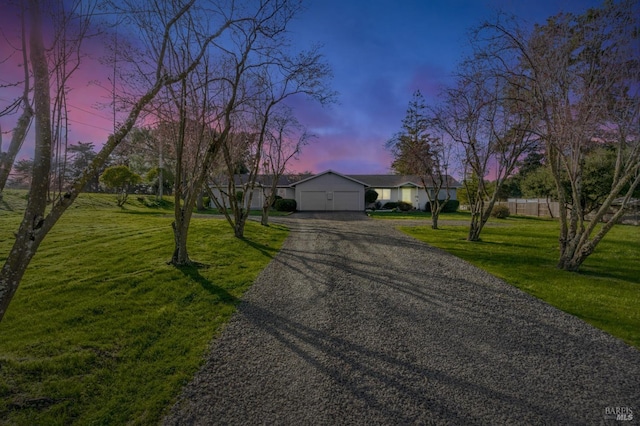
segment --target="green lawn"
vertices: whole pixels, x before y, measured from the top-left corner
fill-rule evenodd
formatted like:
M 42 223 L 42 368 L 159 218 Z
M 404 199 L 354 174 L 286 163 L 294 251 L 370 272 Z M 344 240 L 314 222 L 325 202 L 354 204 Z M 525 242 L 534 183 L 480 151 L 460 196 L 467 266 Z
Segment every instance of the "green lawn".
M 412 210 L 407 212 L 397 211 L 368 211 L 367 215 L 376 219 L 424 219 L 430 223 L 431 213 L 418 210 Z M 469 220 L 469 214 L 465 212 L 453 212 L 451 213 L 441 213 L 439 216 L 439 220 Z
M 502 220 L 492 219 L 482 232 L 480 242 L 465 242 L 468 226 L 443 226 L 438 230 L 430 229 L 430 221 L 426 220 L 425 226 L 399 228 L 406 233 L 460 257 L 523 290 L 635 346 L 640 348 L 640 227 L 621 225 L 614 227 L 586 261 L 578 274 L 558 270 L 555 266 L 558 259 L 558 233 L 559 225 L 556 221 L 535 218 L 512 217 Z
M 288 231 L 279 226 L 262 227 L 254 222 L 247 223 L 246 240 L 235 239 L 226 221 L 210 218 L 193 219 L 189 247 L 191 257 L 209 267 L 178 269 L 166 264 L 173 250 L 171 203 L 166 201 L 163 207 L 149 208 L 132 196 L 124 209 L 116 208 L 114 195 L 83 194 L 47 237 L 29 268 L 0 327 L 0 424 L 156 424 L 201 364 L 209 343 L 232 313 L 240 297 L 280 248 Z M 19 222 L 24 193 L 10 191 L 0 205 L 0 259 L 4 259 L 12 242 L 12 233 Z

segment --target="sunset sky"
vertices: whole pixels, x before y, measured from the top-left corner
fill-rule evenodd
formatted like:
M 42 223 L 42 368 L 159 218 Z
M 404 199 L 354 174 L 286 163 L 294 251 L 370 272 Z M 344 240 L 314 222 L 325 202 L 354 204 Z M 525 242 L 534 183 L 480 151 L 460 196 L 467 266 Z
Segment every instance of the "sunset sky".
M 295 111 L 301 122 L 317 137 L 303 151 L 298 161 L 291 165 L 293 170 L 319 172 L 329 169 L 348 174 L 365 174 L 388 173 L 391 161 L 389 153 L 384 149 L 385 142 L 399 130 L 409 101 L 414 91 L 419 89 L 429 103 L 436 102 L 439 88 L 451 81 L 450 77 L 461 58 L 467 53 L 466 36 L 469 29 L 494 15 L 498 9 L 516 15 L 530 23 L 543 23 L 546 18 L 561 11 L 581 13 L 589 7 L 597 6 L 602 2 L 591 0 L 308 0 L 306 10 L 290 28 L 293 38 L 301 49 L 315 43 L 323 44 L 323 52 L 334 73 L 333 87 L 339 94 L 337 103 L 326 108 L 307 103 L 297 103 Z M 113 129 L 111 114 L 108 109 L 100 109 L 99 104 L 109 103 L 109 91 L 94 80 L 104 80 L 107 73 L 94 63 L 81 69 L 75 81 L 79 82 L 70 95 L 71 119 L 71 142 L 94 142 L 98 148 Z M 22 70 L 9 61 L 0 64 L 0 84 L 5 85 L 20 77 Z M 0 28 L 6 33 L 18 21 L 6 5 L 0 7 Z M 6 149 L 16 120 L 14 116 L 0 118 L 3 133 L 2 150 Z M 4 108 L 14 95 L 12 89 L 0 88 L 0 108 Z M 19 158 L 33 157 L 33 137 L 30 133 Z M 10 50 L 4 39 L 0 39 L 0 50 L 3 60 Z

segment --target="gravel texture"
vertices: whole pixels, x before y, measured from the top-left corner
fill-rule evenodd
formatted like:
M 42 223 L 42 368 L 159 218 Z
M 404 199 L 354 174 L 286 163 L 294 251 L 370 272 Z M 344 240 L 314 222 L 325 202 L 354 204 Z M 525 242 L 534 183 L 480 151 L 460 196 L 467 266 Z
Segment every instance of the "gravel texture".
M 640 352 L 607 334 L 524 293 L 461 260 L 397 232 L 389 222 L 369 219 L 363 214 L 298 214 L 280 220 L 292 230 L 282 249 L 257 280 L 220 336 L 214 340 L 205 365 L 183 392 L 163 423 L 170 425 L 257 425 L 490 424 L 604 424 L 607 406 L 631 408 L 634 421 L 612 424 L 637 424 L 640 413 Z

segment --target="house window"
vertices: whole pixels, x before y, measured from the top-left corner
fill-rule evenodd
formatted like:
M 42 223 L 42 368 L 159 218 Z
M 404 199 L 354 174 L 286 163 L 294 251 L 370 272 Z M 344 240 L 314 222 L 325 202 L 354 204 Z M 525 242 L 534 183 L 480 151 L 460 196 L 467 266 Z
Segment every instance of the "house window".
M 382 189 L 376 188 L 375 190 L 378 194 L 378 200 L 390 200 L 391 198 L 391 189 Z
M 286 189 L 284 188 L 278 188 L 277 191 L 277 195 L 283 198 L 287 197 L 286 196 Z

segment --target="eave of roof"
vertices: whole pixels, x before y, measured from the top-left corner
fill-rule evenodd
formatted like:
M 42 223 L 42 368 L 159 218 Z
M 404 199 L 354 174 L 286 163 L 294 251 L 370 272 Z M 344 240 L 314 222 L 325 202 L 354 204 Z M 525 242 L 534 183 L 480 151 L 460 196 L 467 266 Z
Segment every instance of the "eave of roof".
M 347 175 L 341 174 L 330 169 L 320 173 L 301 180 L 297 182 L 291 183 L 293 184 L 289 185 L 293 187 L 299 184 L 305 182 L 315 179 L 327 174 L 334 174 L 343 178 L 354 182 L 362 185 L 366 187 L 370 186 L 366 183 Z

